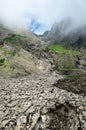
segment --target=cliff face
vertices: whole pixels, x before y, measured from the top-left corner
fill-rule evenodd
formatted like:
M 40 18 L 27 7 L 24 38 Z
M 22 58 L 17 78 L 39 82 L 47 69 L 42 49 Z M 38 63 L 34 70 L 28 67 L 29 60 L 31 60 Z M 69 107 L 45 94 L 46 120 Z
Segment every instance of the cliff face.
M 50 75 L 39 75 L 33 74 L 26 78 L 10 79 L 1 79 L 0 82 L 0 130 L 48 130 L 46 129 L 55 130 L 82 130 L 86 130 L 86 93 L 83 97 L 83 94 L 81 90 L 81 94 L 77 94 L 71 91 L 72 87 L 72 80 L 70 86 L 70 92 L 69 92 L 65 89 L 60 88 L 57 86 L 63 86 L 63 84 L 58 84 L 58 80 L 63 78 L 57 74 L 53 73 Z M 84 79 L 83 78 L 82 85 L 82 91 L 83 89 L 83 80 L 86 85 L 86 80 Z M 79 90 L 76 87 L 77 91 Z
M 50 43 L 55 43 L 55 42 L 64 44 L 66 47 L 71 47 L 78 48 L 85 47 L 86 49 L 86 43 L 85 45 L 86 41 L 86 25 L 79 27 L 77 27 L 75 28 L 71 19 L 67 18 L 64 19 L 60 22 L 59 23 L 55 23 L 52 27 L 50 31 L 45 32 L 44 34 L 40 36 L 42 40 L 43 40 Z
M 43 40 L 47 42 L 49 50 L 51 50 L 56 53 L 57 53 L 54 57 L 55 61 L 56 69 L 62 72 L 62 74 L 69 74 L 75 71 L 75 74 L 76 73 L 80 71 L 80 73 L 86 72 L 86 26 L 78 27 L 75 28 L 72 21 L 70 20 L 72 19 L 66 18 L 68 19 L 63 19 L 61 22 L 57 23 L 56 23 L 52 26 L 51 30 L 46 32 L 42 35 L 39 37 Z M 74 54 L 74 51 L 78 51 L 79 53 Z M 71 50 L 72 52 L 70 55 Z M 76 70 L 77 70 L 79 71 L 76 72 Z M 69 53 L 66 52 L 69 51 Z

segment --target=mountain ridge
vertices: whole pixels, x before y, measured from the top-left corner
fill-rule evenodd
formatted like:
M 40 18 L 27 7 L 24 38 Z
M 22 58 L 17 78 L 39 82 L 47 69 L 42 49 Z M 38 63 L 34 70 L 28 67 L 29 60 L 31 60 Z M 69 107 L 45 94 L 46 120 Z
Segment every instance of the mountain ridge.
M 30 32 L 25 31 L 16 33 L 9 30 L 1 27 L 0 32 L 0 76 L 5 76 L 11 77 L 9 76 L 15 77 L 27 75 L 31 73 L 49 73 L 52 71 L 58 71 L 59 73 L 68 75 L 73 74 L 73 75 L 78 73 L 78 75 L 80 71 L 81 75 L 83 72 L 86 72 L 86 62 L 85 49 L 84 44 L 85 46 L 85 39 L 83 43 L 82 41 L 83 39 L 76 38 L 76 35 L 74 35 L 73 32 L 69 38 L 69 32 L 66 37 L 58 35 L 58 38 L 56 34 L 53 38 L 53 31 L 52 33 L 52 37 L 49 38 L 52 38 L 47 40 L 50 40 L 46 42 L 40 39 L 44 37 L 39 37 Z M 59 22 L 60 27 L 57 28 L 64 30 L 63 32 L 65 32 L 66 27 L 70 28 L 71 23 L 70 19 L 67 19 L 64 23 L 64 19 L 60 24 Z M 56 31 L 54 31 L 54 34 L 56 33 L 58 29 L 56 28 L 55 27 L 57 25 L 56 23 L 52 30 L 56 29 Z M 75 47 L 70 44 L 72 44 L 76 41 L 75 40 L 79 42 L 76 42 Z M 45 33 L 47 34 L 45 34 L 47 38 L 48 32 Z M 72 40 L 71 42 L 71 38 L 75 38 Z M 50 34 L 52 32 L 49 32 L 49 36 Z M 65 25 L 67 26 L 64 27 L 64 24 Z M 60 33 L 61 31 L 57 32 Z M 63 26 L 61 26 L 62 23 Z M 54 38 L 55 36 L 55 40 Z M 80 43 L 80 47 L 79 45 Z M 84 50 L 83 48 L 84 46 Z M 78 51 L 77 49 L 78 47 Z
M 48 68 L 48 64 L 45 58 L 42 60 L 43 59 L 39 59 L 40 54 L 41 53 L 37 50 L 43 46 L 41 45 L 45 43 L 40 40 L 40 39 L 30 32 L 25 31 L 21 32 L 13 32 L 10 30 L 6 28 L 1 26 L 0 29 L 0 77 L 12 77 L 23 76 L 27 75 L 31 73 L 44 73 L 46 72 Z
M 80 27 L 76 27 L 76 29 L 73 25 L 73 23 L 71 19 L 67 18 L 64 19 L 58 23 L 53 24 L 53 26 L 52 26 L 50 31 L 47 31 L 43 33 L 45 34 L 38 36 L 44 41 L 50 43 L 55 43 L 55 42 L 64 44 L 65 45 L 71 47 L 71 46 L 74 47 L 81 48 L 79 47 L 84 47 L 86 48 L 85 44 L 86 40 L 86 25 Z

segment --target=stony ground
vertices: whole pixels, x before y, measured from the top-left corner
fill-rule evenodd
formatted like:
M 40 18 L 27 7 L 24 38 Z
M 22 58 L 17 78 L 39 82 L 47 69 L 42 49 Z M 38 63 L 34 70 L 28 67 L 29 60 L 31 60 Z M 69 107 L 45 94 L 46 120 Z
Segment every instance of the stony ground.
M 46 75 L 40 75 L 34 74 L 27 77 L 14 79 L 0 79 L 0 130 L 86 130 L 86 96 L 81 95 L 73 93 L 74 92 L 69 92 L 61 88 L 58 88 L 58 83 L 57 81 L 62 77 L 53 73 L 54 74 Z M 54 86 L 56 82 L 57 86 Z
M 64 89 L 70 92 L 72 92 L 76 94 L 83 95 L 81 96 L 86 96 L 86 74 L 82 74 L 84 75 L 79 75 L 73 76 L 70 78 L 61 79 L 58 81 L 56 82 L 58 83 L 53 84 L 56 86 L 61 89 Z

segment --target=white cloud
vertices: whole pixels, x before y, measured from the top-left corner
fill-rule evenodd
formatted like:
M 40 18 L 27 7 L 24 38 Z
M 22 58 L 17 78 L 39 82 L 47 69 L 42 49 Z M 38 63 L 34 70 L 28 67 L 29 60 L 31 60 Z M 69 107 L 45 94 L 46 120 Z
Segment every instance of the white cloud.
M 38 29 L 36 28 L 35 32 L 37 33 L 41 33 L 46 30 L 50 28 L 54 22 L 58 22 L 59 21 L 65 17 L 69 17 L 68 16 L 72 18 L 76 25 L 82 25 L 86 23 L 86 14 L 85 16 L 86 8 L 86 0 L 52 0 L 18 0 L 0 0 L 0 22 L 7 26 L 11 28 L 21 28 L 23 29 L 29 27 L 29 24 L 30 26 L 33 19 L 36 20 L 35 23 L 35 24 L 38 23 L 41 25 Z

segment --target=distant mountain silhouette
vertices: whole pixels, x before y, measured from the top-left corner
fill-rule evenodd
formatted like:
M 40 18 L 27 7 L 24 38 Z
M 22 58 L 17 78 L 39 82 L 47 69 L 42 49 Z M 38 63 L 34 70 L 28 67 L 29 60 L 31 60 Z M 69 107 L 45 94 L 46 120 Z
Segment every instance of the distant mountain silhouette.
M 43 35 L 40 36 L 42 40 L 46 41 L 47 42 L 52 43 L 56 42 L 65 44 L 66 46 L 79 47 L 79 48 L 82 47 L 86 47 L 86 27 L 85 25 L 80 27 L 75 28 L 73 27 L 73 23 L 71 19 L 70 18 L 66 18 L 64 19 L 60 22 L 59 23 L 55 23 L 52 27 L 50 31 L 46 31 Z

